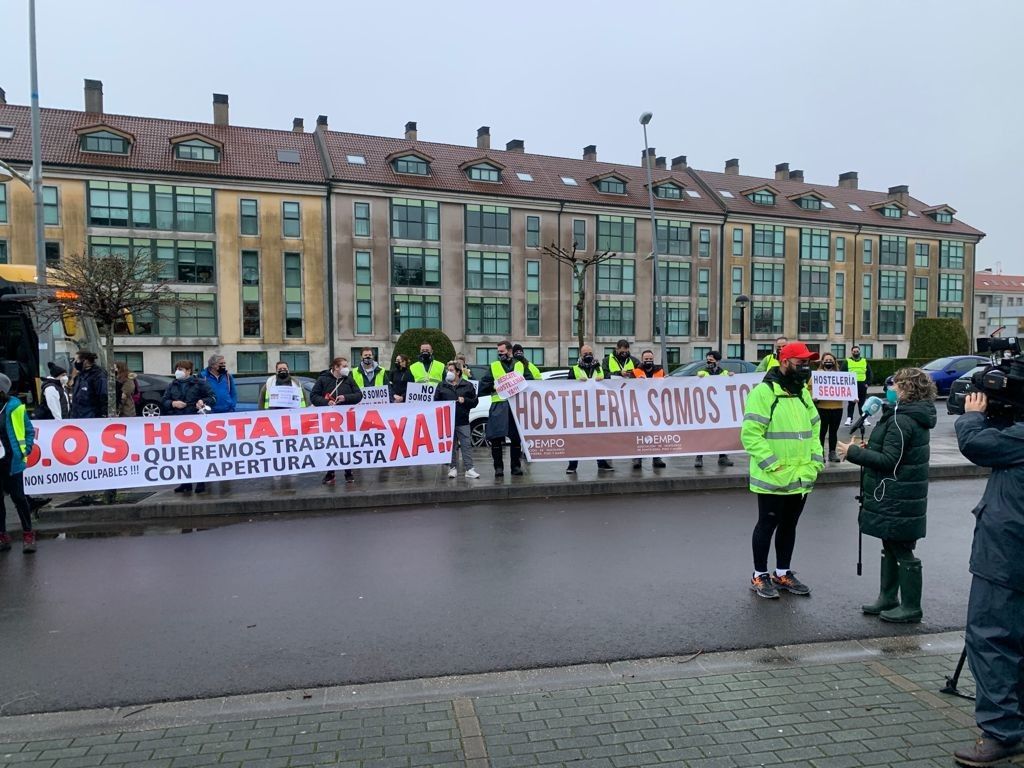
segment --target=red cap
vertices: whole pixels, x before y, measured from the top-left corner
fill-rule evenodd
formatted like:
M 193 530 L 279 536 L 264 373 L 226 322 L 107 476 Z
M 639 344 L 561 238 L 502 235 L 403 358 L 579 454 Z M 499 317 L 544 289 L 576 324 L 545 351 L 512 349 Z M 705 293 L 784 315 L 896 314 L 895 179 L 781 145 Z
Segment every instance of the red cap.
M 779 354 L 779 358 L 780 362 L 791 358 L 802 359 L 807 359 L 811 361 L 817 361 L 820 355 L 816 352 L 812 352 L 803 342 L 792 342 L 785 345 Z

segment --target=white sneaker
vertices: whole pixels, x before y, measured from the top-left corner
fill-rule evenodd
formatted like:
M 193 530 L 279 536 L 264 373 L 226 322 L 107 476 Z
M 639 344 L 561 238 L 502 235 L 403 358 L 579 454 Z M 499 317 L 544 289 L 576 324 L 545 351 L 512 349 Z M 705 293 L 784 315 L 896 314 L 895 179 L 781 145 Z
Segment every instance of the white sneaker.
M 451 467 L 448 473 L 448 478 L 456 478 L 458 474 L 457 468 L 453 467 Z
M 465 476 L 470 479 L 476 479 L 480 477 L 480 474 L 474 469 L 472 468 L 466 471 Z
M 864 422 L 863 426 L 867 427 L 872 425 L 872 421 L 871 423 L 870 419 L 866 419 Z
M 852 418 L 848 417 L 845 421 L 845 426 L 851 426 L 852 424 Z

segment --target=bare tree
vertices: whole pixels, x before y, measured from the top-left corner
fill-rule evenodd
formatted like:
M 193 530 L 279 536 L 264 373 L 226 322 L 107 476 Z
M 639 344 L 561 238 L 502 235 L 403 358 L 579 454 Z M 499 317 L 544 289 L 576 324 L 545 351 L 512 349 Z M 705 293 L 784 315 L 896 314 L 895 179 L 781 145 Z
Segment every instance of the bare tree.
M 107 416 L 118 416 L 119 410 L 116 395 L 116 370 L 114 366 L 114 337 L 116 328 L 151 318 L 165 317 L 178 308 L 195 304 L 180 297 L 161 274 L 163 266 L 153 259 L 148 249 L 136 248 L 125 254 L 90 255 L 86 254 L 71 254 L 62 259 L 60 267 L 52 271 L 50 280 L 56 289 L 52 295 L 36 304 L 36 313 L 46 320 L 53 321 L 70 312 L 89 331 L 92 323 L 96 329 L 85 336 L 100 347 L 95 350 L 107 373 Z
M 555 244 L 542 248 L 543 253 L 558 262 L 569 266 L 572 270 L 574 285 L 577 297 L 575 305 L 577 317 L 577 326 L 576 331 L 579 347 L 584 346 L 586 281 L 587 272 L 593 267 L 607 260 L 618 256 L 616 252 L 607 251 L 589 256 L 582 256 L 577 254 L 577 244 L 574 240 L 570 251 Z

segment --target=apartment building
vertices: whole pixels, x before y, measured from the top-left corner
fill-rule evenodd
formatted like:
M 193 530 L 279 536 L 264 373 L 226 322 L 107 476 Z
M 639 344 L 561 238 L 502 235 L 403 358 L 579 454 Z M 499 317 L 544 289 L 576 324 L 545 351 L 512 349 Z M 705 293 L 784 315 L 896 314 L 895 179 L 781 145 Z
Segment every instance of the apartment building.
M 1018 336 L 1024 327 L 1024 276 L 1003 274 L 987 269 L 975 273 L 974 278 L 975 295 L 974 300 L 974 333 L 971 338 L 990 335 L 996 332 L 1003 337 Z

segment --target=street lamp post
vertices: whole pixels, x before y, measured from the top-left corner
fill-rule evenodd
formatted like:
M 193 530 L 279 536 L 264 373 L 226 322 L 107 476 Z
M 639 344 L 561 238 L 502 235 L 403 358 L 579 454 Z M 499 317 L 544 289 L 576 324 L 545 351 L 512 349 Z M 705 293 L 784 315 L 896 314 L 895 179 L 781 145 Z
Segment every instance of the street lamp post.
M 659 282 L 659 260 L 654 202 L 652 162 L 653 163 L 648 142 L 647 131 L 647 126 L 653 117 L 653 113 L 645 112 L 640 116 L 639 121 L 643 128 L 645 151 L 650 222 L 652 242 L 651 257 L 653 261 L 653 296 L 655 321 L 660 338 L 660 345 L 661 365 L 667 368 L 664 306 L 660 299 Z
M 740 359 L 745 360 L 745 311 L 747 306 L 750 301 L 749 297 L 744 294 L 735 297 L 735 304 L 740 310 Z
M 41 128 L 37 66 L 36 41 L 35 0 L 29 0 L 30 69 L 31 87 L 31 112 L 32 158 L 31 184 L 34 196 L 35 228 L 36 282 L 39 289 L 46 285 L 44 207 L 42 181 Z

